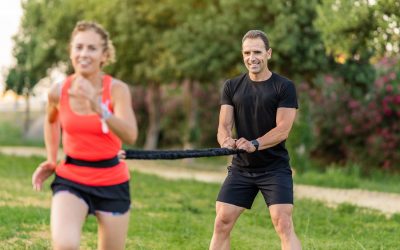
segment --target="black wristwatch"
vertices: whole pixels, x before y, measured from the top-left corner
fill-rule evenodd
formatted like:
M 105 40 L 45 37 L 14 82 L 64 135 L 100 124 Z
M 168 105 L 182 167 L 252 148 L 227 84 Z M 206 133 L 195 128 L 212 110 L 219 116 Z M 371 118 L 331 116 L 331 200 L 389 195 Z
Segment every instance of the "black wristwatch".
M 256 150 L 254 151 L 258 151 L 259 146 L 259 142 L 255 139 L 256 140 L 252 140 L 251 142 L 255 148 Z

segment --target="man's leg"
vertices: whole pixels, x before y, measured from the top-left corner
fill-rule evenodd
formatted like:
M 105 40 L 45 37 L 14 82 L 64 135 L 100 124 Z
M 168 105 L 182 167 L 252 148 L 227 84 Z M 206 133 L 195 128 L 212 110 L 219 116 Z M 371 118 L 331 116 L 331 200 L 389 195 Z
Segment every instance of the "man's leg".
M 230 249 L 230 233 L 236 221 L 240 215 L 245 209 L 245 208 L 217 201 L 216 204 L 216 215 L 213 234 L 209 250 L 226 250 Z
M 270 206 L 269 209 L 274 227 L 280 238 L 281 242 L 281 246 L 282 250 L 301 250 L 301 244 L 295 233 L 292 219 L 292 215 L 293 205 L 291 204 L 276 204 Z

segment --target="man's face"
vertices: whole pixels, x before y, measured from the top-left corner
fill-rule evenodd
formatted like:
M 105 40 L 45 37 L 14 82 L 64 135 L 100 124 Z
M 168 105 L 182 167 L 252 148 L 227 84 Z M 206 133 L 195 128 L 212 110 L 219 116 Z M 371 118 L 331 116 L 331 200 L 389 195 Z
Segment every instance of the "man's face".
M 266 72 L 268 68 L 267 62 L 271 55 L 272 50 L 270 49 L 266 50 L 265 44 L 261 38 L 256 38 L 254 39 L 250 38 L 246 38 L 242 45 L 242 50 L 243 60 L 246 67 L 251 74 L 258 74 Z

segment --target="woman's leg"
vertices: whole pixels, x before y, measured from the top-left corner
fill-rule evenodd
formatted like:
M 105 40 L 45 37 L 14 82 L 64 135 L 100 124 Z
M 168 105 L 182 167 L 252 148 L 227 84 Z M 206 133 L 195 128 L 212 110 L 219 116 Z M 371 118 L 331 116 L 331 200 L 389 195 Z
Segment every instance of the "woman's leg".
M 125 249 L 125 245 L 129 223 L 130 214 L 130 210 L 129 210 L 123 214 L 119 214 L 117 215 L 110 212 L 96 211 L 96 216 L 98 220 L 98 250 L 114 249 L 113 250 Z
M 81 233 L 82 227 L 87 215 L 88 211 L 88 205 L 82 199 L 71 193 L 67 191 L 59 191 L 53 196 L 51 208 L 51 231 L 52 235 L 53 247 L 56 250 L 79 249 Z

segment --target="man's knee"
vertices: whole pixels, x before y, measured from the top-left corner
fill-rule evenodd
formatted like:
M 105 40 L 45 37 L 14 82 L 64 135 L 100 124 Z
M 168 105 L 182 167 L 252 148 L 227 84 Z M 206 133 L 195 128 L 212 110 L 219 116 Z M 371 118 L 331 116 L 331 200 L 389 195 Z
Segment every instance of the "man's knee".
M 230 216 L 228 216 L 224 214 L 218 214 L 215 220 L 215 231 L 218 233 L 230 233 L 230 232 L 232 229 L 235 219 Z
M 292 221 L 291 217 L 285 214 L 283 214 L 281 215 L 276 217 L 272 219 L 276 231 L 280 236 L 281 237 L 289 237 L 290 233 L 291 235 L 292 227 Z

